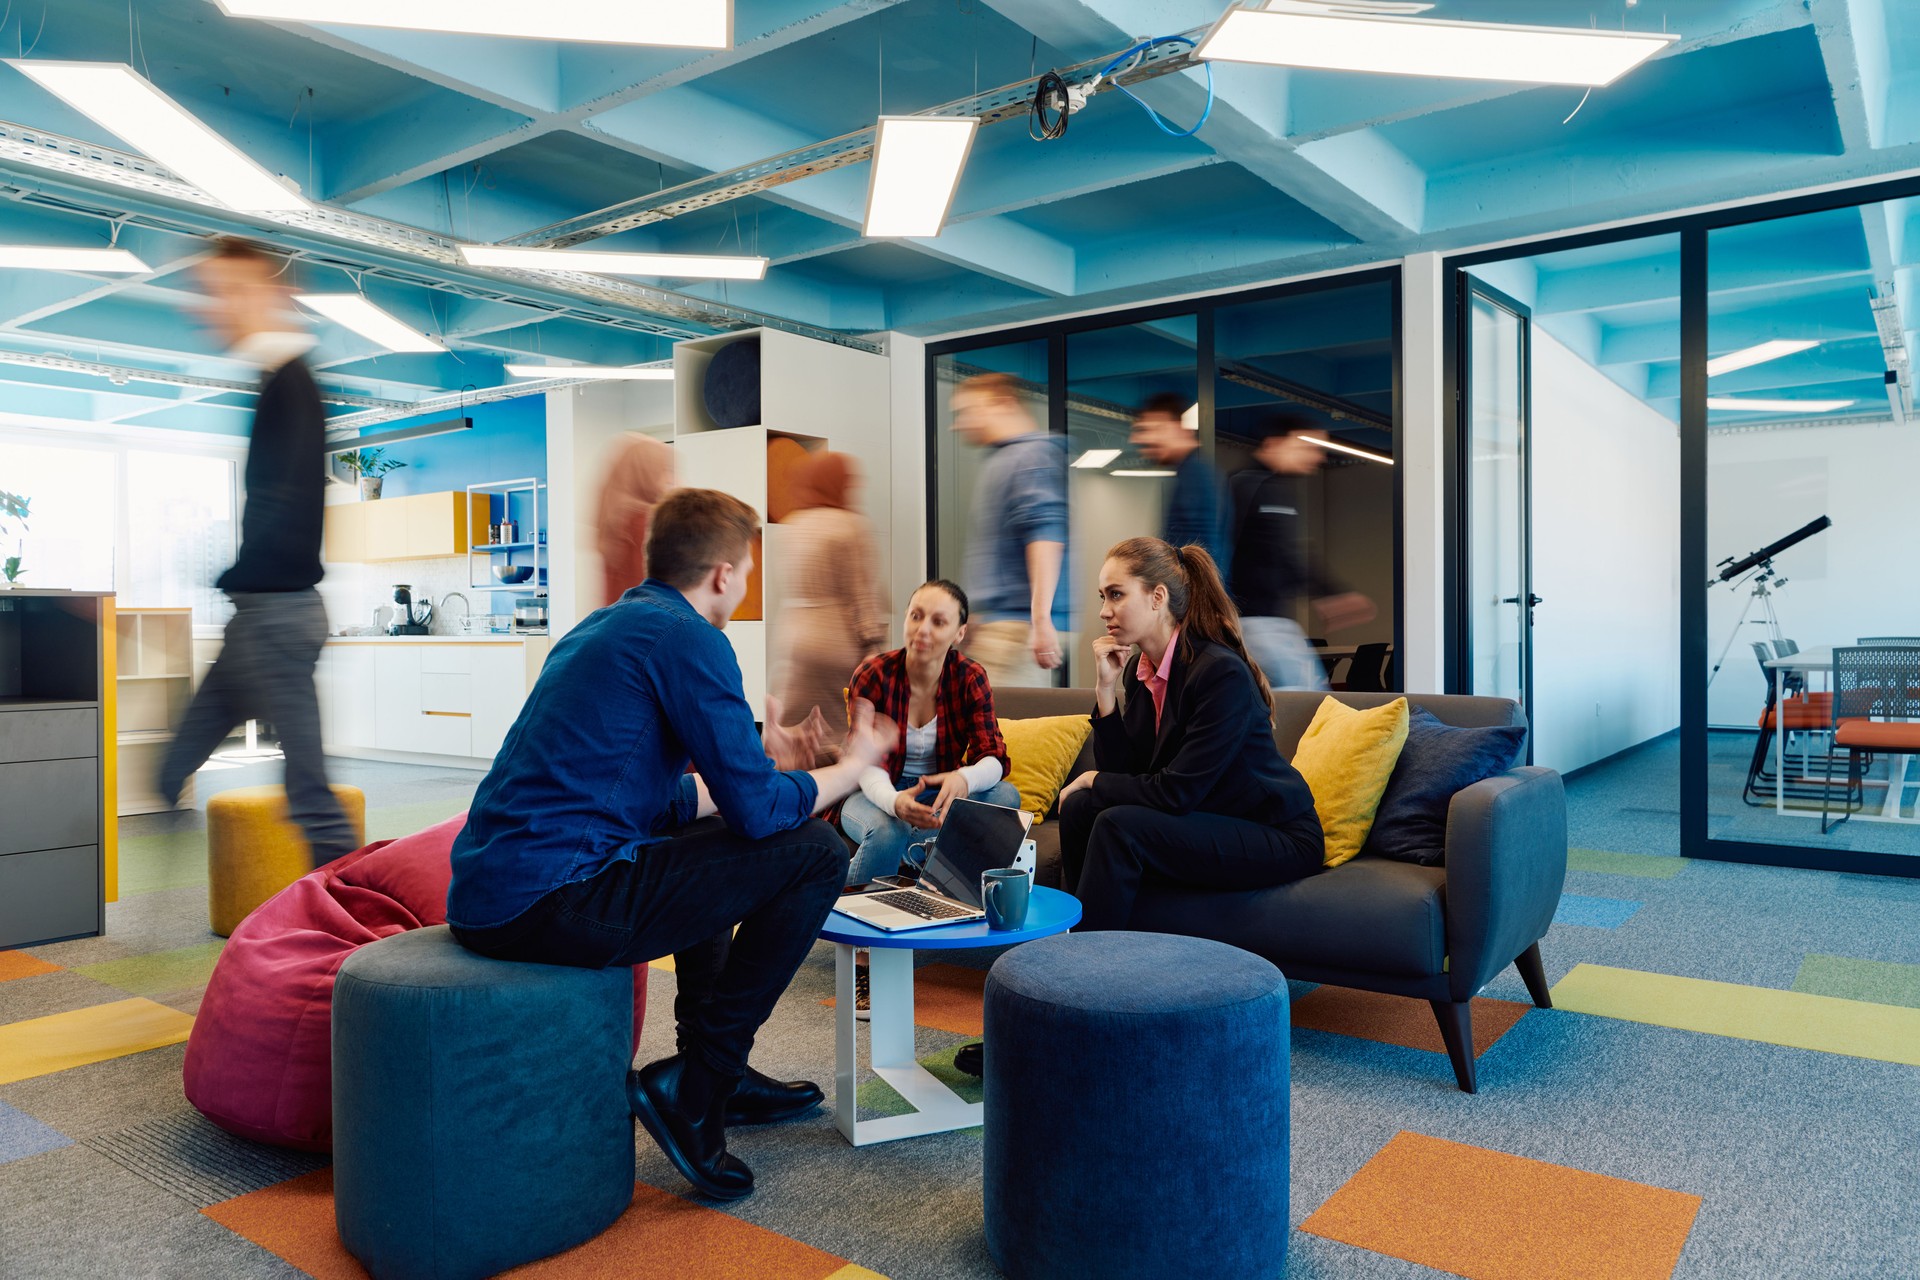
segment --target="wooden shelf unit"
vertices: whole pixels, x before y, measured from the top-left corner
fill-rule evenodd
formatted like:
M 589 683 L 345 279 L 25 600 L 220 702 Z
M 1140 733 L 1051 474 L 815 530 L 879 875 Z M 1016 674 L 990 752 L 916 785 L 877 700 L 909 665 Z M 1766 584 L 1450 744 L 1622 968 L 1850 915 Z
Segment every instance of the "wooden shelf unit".
M 193 694 L 193 621 L 190 607 L 122 607 L 115 611 L 117 811 L 120 815 L 160 812 L 169 808 L 154 788 L 155 774 Z M 192 801 L 192 782 L 189 778 L 180 798 L 183 803 Z

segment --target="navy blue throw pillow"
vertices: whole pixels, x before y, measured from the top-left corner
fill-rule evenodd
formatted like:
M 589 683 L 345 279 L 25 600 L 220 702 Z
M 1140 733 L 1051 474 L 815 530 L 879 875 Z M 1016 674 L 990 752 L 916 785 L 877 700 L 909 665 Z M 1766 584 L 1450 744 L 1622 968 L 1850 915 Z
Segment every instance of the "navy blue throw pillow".
M 1423 865 L 1441 865 L 1444 860 L 1447 817 L 1452 796 L 1472 784 L 1505 771 L 1519 758 L 1527 730 L 1520 725 L 1467 728 L 1449 726 L 1425 709 L 1411 709 L 1407 739 L 1379 806 L 1363 853 Z

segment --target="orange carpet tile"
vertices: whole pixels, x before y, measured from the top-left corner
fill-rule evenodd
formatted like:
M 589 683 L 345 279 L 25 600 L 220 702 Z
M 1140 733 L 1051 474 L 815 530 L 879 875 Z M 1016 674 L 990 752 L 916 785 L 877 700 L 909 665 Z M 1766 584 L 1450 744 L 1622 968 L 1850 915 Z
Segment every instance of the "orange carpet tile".
M 978 1038 L 983 1034 L 983 995 L 987 971 L 933 962 L 915 969 L 914 1001 L 915 1025 Z M 829 998 L 820 1002 L 830 1008 L 835 1006 L 835 999 Z
M 1301 1225 L 1303 1231 L 1475 1280 L 1669 1280 L 1702 1202 L 1702 1197 L 1402 1131 Z
M 59 970 L 61 966 L 44 961 L 20 951 L 0 951 L 0 981 L 4 981 L 38 975 Z
M 645 1184 L 636 1184 L 633 1204 L 605 1233 L 571 1250 L 503 1273 L 521 1280 L 713 1280 L 751 1275 L 757 1280 L 845 1280 L 872 1274 L 828 1253 Z M 335 1228 L 332 1169 L 325 1169 L 206 1208 L 205 1215 L 319 1280 L 367 1280 L 367 1272 L 345 1249 Z
M 1336 1033 L 1414 1049 L 1445 1053 L 1445 1046 L 1430 1005 L 1423 1000 L 1332 986 L 1320 986 L 1292 1004 L 1291 1025 L 1295 1028 Z M 1532 1006 L 1515 1002 L 1482 998 L 1472 1001 L 1472 1024 L 1476 1059 L 1509 1031 Z

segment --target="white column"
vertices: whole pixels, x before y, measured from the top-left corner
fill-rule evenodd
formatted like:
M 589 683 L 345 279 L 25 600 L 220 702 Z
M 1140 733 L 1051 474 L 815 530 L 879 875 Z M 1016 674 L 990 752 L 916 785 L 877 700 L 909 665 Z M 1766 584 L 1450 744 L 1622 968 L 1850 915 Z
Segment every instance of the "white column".
M 1444 490 L 1443 439 L 1446 428 L 1443 330 L 1446 300 L 1441 254 L 1424 253 L 1410 256 L 1403 263 L 1402 324 L 1402 436 L 1399 466 L 1403 488 L 1403 591 L 1401 603 L 1405 644 L 1402 666 L 1405 690 L 1436 693 L 1444 688 Z
M 891 414 L 892 456 L 891 599 L 895 616 L 889 634 L 893 642 L 899 641 L 899 618 L 913 589 L 925 579 L 927 558 L 927 479 L 930 462 L 926 447 L 926 345 L 923 340 L 895 333 L 889 335 L 892 410 Z

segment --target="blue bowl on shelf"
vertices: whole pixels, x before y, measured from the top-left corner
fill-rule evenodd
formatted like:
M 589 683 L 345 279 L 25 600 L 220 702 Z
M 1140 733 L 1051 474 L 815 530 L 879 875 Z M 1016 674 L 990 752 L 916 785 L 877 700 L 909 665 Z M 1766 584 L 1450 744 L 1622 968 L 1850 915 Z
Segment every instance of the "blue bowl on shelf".
M 511 585 L 525 582 L 532 576 L 534 569 L 529 565 L 498 565 L 493 567 L 492 573 L 501 583 Z

